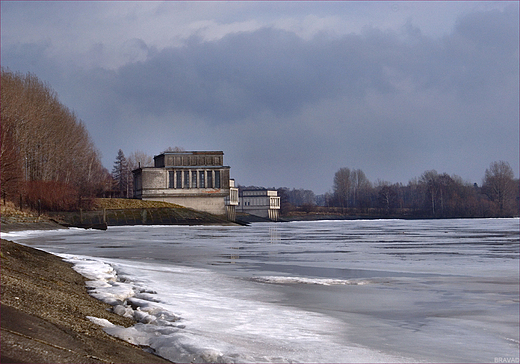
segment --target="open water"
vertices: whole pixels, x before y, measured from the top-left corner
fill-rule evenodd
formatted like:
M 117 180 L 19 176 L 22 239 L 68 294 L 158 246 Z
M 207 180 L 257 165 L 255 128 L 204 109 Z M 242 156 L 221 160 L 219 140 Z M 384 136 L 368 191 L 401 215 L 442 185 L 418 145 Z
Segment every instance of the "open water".
M 125 329 L 96 318 L 90 318 L 111 334 L 140 345 L 149 346 L 152 351 L 175 362 L 297 362 L 317 363 L 378 362 L 519 362 L 519 219 L 457 219 L 452 220 L 425 220 L 327 221 L 253 224 L 247 227 L 197 226 L 147 226 L 111 227 L 106 231 L 79 230 L 43 231 L 1 234 L 6 238 L 60 255 L 74 263 L 76 270 L 88 277 L 92 295 L 112 304 L 117 313 L 134 317 L 140 323 Z

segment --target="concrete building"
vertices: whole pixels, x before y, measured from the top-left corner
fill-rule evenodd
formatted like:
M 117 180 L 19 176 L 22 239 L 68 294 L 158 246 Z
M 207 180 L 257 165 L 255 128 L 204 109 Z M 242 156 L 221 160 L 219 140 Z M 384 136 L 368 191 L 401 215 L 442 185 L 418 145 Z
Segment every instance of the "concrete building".
M 220 215 L 232 213 L 238 203 L 238 194 L 235 188 L 230 186 L 230 167 L 223 164 L 223 151 L 182 151 L 178 152 L 166 152 L 154 157 L 154 167 L 147 167 L 139 168 L 133 171 L 134 179 L 134 198 L 145 200 L 163 201 L 173 203 L 194 209 Z M 237 195 L 230 198 L 230 193 Z
M 239 212 L 270 219 L 274 221 L 278 221 L 280 208 L 280 197 L 277 196 L 277 190 L 257 189 L 253 189 L 249 190 L 245 189 L 240 191 L 239 202 L 236 210 Z
M 234 179 L 230 179 L 229 183 L 230 187 L 230 191 L 228 196 L 226 197 L 225 198 L 225 202 L 227 213 L 227 218 L 231 221 L 236 221 L 236 209 L 239 204 L 239 189 L 235 187 L 235 183 Z

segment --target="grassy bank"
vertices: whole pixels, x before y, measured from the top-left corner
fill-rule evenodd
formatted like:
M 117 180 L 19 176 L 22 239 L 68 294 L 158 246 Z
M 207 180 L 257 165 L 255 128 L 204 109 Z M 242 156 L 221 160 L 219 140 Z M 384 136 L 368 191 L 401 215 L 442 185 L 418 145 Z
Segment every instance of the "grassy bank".
M 185 207 L 175 204 L 166 202 L 158 201 L 145 201 L 137 199 L 110 198 L 109 198 L 95 198 L 93 206 L 94 206 L 93 210 L 99 210 L 106 209 L 110 210 L 117 209 L 132 209 L 155 208 L 174 208 L 185 209 Z
M 61 226 L 93 227 L 97 228 L 109 226 L 142 225 L 226 225 L 234 224 L 224 217 L 183 207 L 179 205 L 157 201 L 145 201 L 133 199 L 94 199 L 93 209 L 87 210 L 59 212 L 48 212 L 44 214 L 39 214 L 35 211 L 31 211 L 26 209 L 22 211 L 12 203 L 2 204 L 2 213 L 1 217 L 2 231 L 14 231 L 12 230 L 59 228 Z

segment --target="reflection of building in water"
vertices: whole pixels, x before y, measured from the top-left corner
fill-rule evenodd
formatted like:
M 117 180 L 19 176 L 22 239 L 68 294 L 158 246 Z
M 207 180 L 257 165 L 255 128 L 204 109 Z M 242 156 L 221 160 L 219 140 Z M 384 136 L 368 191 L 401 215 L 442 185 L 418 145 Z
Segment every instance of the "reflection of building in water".
M 280 202 L 280 197 L 277 196 L 277 190 L 257 189 L 253 189 L 249 190 L 245 189 L 240 191 L 240 197 L 237 210 L 239 212 L 270 219 L 277 222 L 279 218 Z
M 272 244 L 276 244 L 281 243 L 281 238 L 280 234 L 276 225 L 275 226 L 271 226 L 269 227 L 270 243 Z
M 235 207 L 238 203 L 238 191 L 230 182 L 230 167 L 223 164 L 223 151 L 179 151 L 177 152 L 166 152 L 154 157 L 154 167 L 145 167 L 134 170 L 134 197 L 144 200 L 163 201 L 177 204 L 183 206 L 220 215 L 227 215 L 234 221 Z

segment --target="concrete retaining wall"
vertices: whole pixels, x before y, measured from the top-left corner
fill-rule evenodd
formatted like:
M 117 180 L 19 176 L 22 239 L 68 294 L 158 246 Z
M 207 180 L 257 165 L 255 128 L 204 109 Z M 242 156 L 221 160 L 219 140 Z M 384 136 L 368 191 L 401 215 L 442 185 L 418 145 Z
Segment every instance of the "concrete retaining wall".
M 142 209 L 126 209 L 72 212 L 66 212 L 54 213 L 51 215 L 70 226 L 87 227 L 101 225 L 105 223 L 109 226 L 142 225 L 206 225 L 210 224 L 227 225 L 233 224 L 224 217 L 185 208 L 146 208 Z

